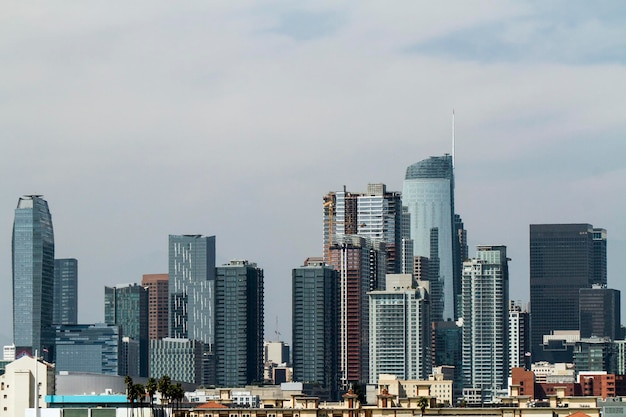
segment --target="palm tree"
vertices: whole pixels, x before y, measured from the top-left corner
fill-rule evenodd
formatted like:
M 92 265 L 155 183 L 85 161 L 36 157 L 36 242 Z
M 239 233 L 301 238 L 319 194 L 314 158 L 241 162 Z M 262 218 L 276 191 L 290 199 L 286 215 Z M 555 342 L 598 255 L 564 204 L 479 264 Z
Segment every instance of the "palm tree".
M 171 385 L 170 387 L 170 391 L 168 395 L 174 401 L 176 405 L 176 409 L 179 409 L 181 403 L 184 398 L 185 391 L 182 387 L 181 383 L 177 383 L 176 385 Z
M 126 392 L 127 398 L 132 409 L 131 393 L 133 382 L 132 377 L 131 377 L 128 375 L 126 375 L 124 379 L 124 381 L 126 385 Z M 128 411 L 127 414 L 128 416 Z
M 158 388 L 157 381 L 154 377 L 152 377 L 148 379 L 148 380 L 145 387 L 146 393 L 148 394 L 150 401 L 150 405 L 151 411 L 153 408 L 153 402 L 154 396 L 157 391 Z
M 162 408 L 163 410 L 163 405 L 165 401 L 169 399 L 169 393 L 171 390 L 170 385 L 171 387 L 171 379 L 168 375 L 163 375 L 158 381 L 157 385 L 157 389 L 158 391 L 161 395 L 161 402 Z
M 421 412 L 422 417 L 426 408 L 429 404 L 429 399 L 425 397 L 420 397 L 417 402 L 417 404 L 421 411 Z
M 130 391 L 131 391 L 129 395 L 132 406 L 133 413 L 133 417 L 135 415 L 134 411 L 135 405 L 134 405 L 137 400 L 141 400 L 142 403 L 145 397 L 145 389 L 143 385 L 141 384 L 133 384 Z

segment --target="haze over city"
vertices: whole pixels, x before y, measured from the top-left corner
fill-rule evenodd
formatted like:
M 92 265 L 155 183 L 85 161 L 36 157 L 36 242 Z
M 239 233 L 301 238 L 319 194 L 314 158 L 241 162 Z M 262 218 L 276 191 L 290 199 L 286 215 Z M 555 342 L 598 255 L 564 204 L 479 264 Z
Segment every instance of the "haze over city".
M 626 290 L 618 264 L 626 248 L 626 221 L 621 212 L 626 200 L 626 118 L 625 5 L 617 1 L 590 5 L 585 2 L 402 2 L 391 5 L 374 2 L 183 2 L 139 1 L 117 7 L 108 2 L 68 3 L 6 3 L 0 19 L 0 127 L 3 139 L 0 155 L 0 290 L 6 295 L 0 313 L 11 318 L 11 230 L 17 199 L 24 194 L 42 193 L 49 203 L 54 224 L 56 256 L 79 259 L 79 323 L 103 321 L 103 286 L 141 281 L 141 274 L 167 272 L 167 239 L 169 234 L 216 234 L 218 266 L 234 258 L 255 261 L 265 272 L 265 331 L 267 339 L 291 339 L 291 270 L 310 256 L 322 255 L 322 196 L 332 190 L 365 191 L 368 183 L 386 183 L 389 190 L 401 191 L 406 166 L 430 156 L 452 152 L 452 109 L 456 113 L 455 205 L 468 231 L 470 256 L 478 244 L 505 244 L 510 257 L 511 299 L 528 300 L 528 224 L 586 222 L 608 231 L 608 281 L 611 288 Z M 0 344 L 11 344 L 11 319 L 0 323 Z

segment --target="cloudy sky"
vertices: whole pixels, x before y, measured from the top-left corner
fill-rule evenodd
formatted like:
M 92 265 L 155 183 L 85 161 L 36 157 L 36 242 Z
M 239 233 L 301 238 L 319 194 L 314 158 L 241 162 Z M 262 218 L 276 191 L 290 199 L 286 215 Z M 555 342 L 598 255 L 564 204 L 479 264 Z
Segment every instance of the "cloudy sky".
M 167 272 L 167 234 L 216 234 L 219 265 L 237 257 L 257 262 L 266 272 L 266 336 L 274 340 L 276 329 L 289 341 L 291 330 L 291 270 L 308 257 L 322 254 L 322 195 L 345 185 L 352 191 L 364 191 L 368 183 L 385 182 L 391 190 L 401 190 L 406 166 L 430 156 L 451 152 L 451 109 L 456 113 L 456 206 L 468 230 L 472 255 L 476 244 L 505 244 L 509 246 L 512 298 L 528 300 L 528 224 L 533 223 L 584 222 L 609 230 L 609 286 L 626 291 L 620 259 L 626 252 L 626 30 L 626 3 L 618 1 L 394 1 L 242 1 L 24 2 L 4 1 L 0 21 L 0 290 L 5 296 L 0 305 L 0 344 L 11 343 L 11 232 L 15 205 L 22 194 L 42 193 L 49 202 L 54 222 L 57 256 L 79 259 L 79 322 L 103 321 L 103 286 L 141 281 L 141 274 Z

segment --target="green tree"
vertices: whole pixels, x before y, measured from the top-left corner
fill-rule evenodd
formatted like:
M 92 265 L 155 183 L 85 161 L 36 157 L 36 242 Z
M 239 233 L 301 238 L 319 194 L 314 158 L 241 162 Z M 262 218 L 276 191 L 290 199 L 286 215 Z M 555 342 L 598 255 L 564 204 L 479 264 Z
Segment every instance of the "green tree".
M 169 399 L 169 394 L 171 390 L 170 385 L 171 387 L 171 379 L 168 375 L 163 375 L 158 381 L 157 385 L 157 389 L 161 396 L 162 407 L 163 409 L 164 402 L 166 405 Z
M 179 409 L 181 403 L 184 398 L 184 390 L 182 387 L 181 383 L 178 383 L 174 385 L 170 385 L 169 391 L 168 393 L 168 397 L 173 400 L 175 405 L 175 409 Z
M 420 397 L 417 402 L 417 404 L 421 411 L 421 415 L 423 416 L 426 408 L 429 404 L 429 399 L 425 397 Z
M 146 393 L 148 394 L 150 402 L 150 408 L 153 409 L 153 406 L 154 396 L 157 391 L 158 387 L 157 380 L 152 377 L 148 379 L 148 380 L 145 387 Z

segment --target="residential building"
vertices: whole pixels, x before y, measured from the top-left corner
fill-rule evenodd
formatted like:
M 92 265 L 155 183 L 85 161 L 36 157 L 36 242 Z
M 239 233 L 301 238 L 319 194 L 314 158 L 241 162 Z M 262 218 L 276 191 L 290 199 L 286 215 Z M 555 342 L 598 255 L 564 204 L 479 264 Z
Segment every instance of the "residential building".
M 533 361 L 550 360 L 543 350 L 543 336 L 557 330 L 580 330 L 579 289 L 591 288 L 594 283 L 605 287 L 607 283 L 606 266 L 606 230 L 593 227 L 589 224 L 530 224 L 530 264 L 531 348 Z
M 46 396 L 54 394 L 55 390 L 55 366 L 40 359 L 25 355 L 6 365 L 4 372 L 0 377 L 0 417 L 11 417 L 27 415 L 25 410 L 37 408 L 39 409 L 47 408 Z
M 367 292 L 385 288 L 386 253 L 384 242 L 355 235 L 335 235 L 329 251 L 330 263 L 339 273 L 339 368 L 341 385 L 345 390 L 353 383 L 367 384 L 369 379 L 369 303 Z
M 427 292 L 425 287 L 413 285 L 413 278 L 411 274 L 388 274 L 386 278 L 386 290 L 369 291 L 369 361 L 370 367 L 369 374 L 369 384 L 376 384 L 381 374 L 391 374 L 405 380 L 427 379 L 432 370 L 431 355 L 431 339 L 429 309 Z
M 54 264 L 54 292 L 53 315 L 53 324 L 77 324 L 78 306 L 78 260 L 71 258 L 55 259 Z
M 94 324 L 60 325 L 55 326 L 56 334 L 56 372 L 70 371 L 112 375 L 121 375 L 128 366 L 120 361 L 122 345 L 122 338 L 120 326 L 101 323 Z
M 422 397 L 435 399 L 435 404 L 453 406 L 453 380 L 445 379 L 442 374 L 435 373 L 424 379 L 404 379 L 400 378 L 395 375 L 380 375 L 377 384 L 380 392 L 384 390 L 390 395 L 397 399 L 397 404 L 403 400 L 406 401 L 410 398 L 418 398 Z M 368 395 L 368 404 L 376 404 L 376 402 L 371 400 Z
M 168 284 L 169 300 L 169 337 L 202 341 L 205 351 L 203 359 L 203 385 L 212 385 L 216 383 L 215 368 L 215 325 L 216 321 L 215 308 L 215 236 L 189 235 L 169 235 L 169 279 Z
M 104 315 L 106 323 L 110 325 L 116 325 L 120 327 L 122 337 L 128 337 L 137 342 L 139 347 L 139 360 L 137 369 L 128 369 L 128 376 L 148 376 L 149 354 L 148 323 L 148 292 L 144 287 L 135 283 L 136 284 L 122 284 L 111 287 L 105 287 Z
M 615 374 L 618 370 L 617 357 L 618 359 L 617 349 L 616 345 L 608 338 L 602 338 L 592 337 L 590 338 L 584 338 L 575 344 L 573 355 L 574 363 L 574 367 L 577 374 L 584 372 L 605 372 Z
M 290 347 L 286 342 L 277 340 L 275 341 L 264 341 L 264 362 L 272 362 L 275 364 L 286 364 L 290 363 Z
M 455 301 L 459 295 L 455 294 L 455 263 L 461 260 L 460 249 L 457 245 L 459 241 L 459 226 L 462 231 L 462 221 L 455 222 L 454 211 L 454 181 L 452 156 L 447 155 L 431 157 L 407 167 L 402 194 L 402 204 L 407 207 L 410 215 L 410 236 L 414 245 L 413 256 L 429 257 L 431 265 L 437 267 L 429 279 L 436 285 L 431 284 L 431 320 L 436 321 L 454 320 L 459 316 L 455 312 Z M 456 280 L 460 281 L 460 265 L 458 269 L 459 275 Z M 457 284 L 457 290 L 461 287 Z M 433 264 L 435 258 L 437 263 Z
M 319 384 L 325 392 L 323 396 L 332 401 L 338 400 L 339 388 L 339 351 L 338 340 L 339 318 L 339 272 L 321 262 L 308 262 L 301 267 L 292 270 L 292 329 L 293 351 L 293 377 L 295 381 Z
M 216 366 L 215 370 L 217 385 L 222 386 L 240 387 L 253 382 L 259 382 L 263 381 L 264 297 L 264 279 L 263 270 L 247 260 L 232 260 L 227 264 L 216 268 L 215 287 L 215 350 Z
M 168 337 L 168 318 L 169 310 L 168 306 L 169 300 L 169 274 L 143 274 L 141 285 L 145 287 L 148 291 L 148 338 L 151 340 L 156 340 Z
M 514 368 L 523 368 L 530 369 L 529 315 L 526 309 L 523 309 L 520 303 L 511 300 L 509 301 L 508 318 L 508 327 L 509 369 Z
M 34 355 L 37 351 L 47 360 L 54 359 L 54 331 L 52 327 L 52 317 L 54 290 L 54 237 L 52 221 L 47 201 L 39 195 L 25 195 L 18 200 L 13 227 L 12 245 L 13 341 L 16 346 L 17 357 L 24 352 Z
M 499 391 L 506 388 L 508 373 L 508 309 L 509 293 L 508 260 L 505 246 L 478 246 L 476 257 L 464 262 L 463 275 L 463 377 L 463 391 L 480 392 L 483 402 L 491 401 Z
M 150 377 L 158 379 L 165 375 L 169 376 L 173 381 L 178 381 L 201 385 L 203 377 L 203 358 L 205 350 L 204 344 L 200 341 L 180 338 L 166 338 L 162 339 L 154 339 L 150 340 Z
M 621 300 L 620 291 L 615 289 L 611 289 L 598 285 L 593 285 L 592 288 L 583 288 L 579 289 L 580 333 L 581 338 L 587 338 L 594 337 L 603 338 L 607 337 L 613 340 L 621 339 Z
M 453 375 L 449 379 L 454 380 L 453 389 L 454 387 L 453 397 L 455 401 L 462 396 L 463 382 L 462 351 L 462 323 L 459 321 L 440 321 L 432 323 L 432 336 L 433 340 L 431 349 L 433 366 L 440 367 L 452 368 Z
M 408 234 L 403 237 L 403 215 L 408 217 L 408 212 L 403 214 L 401 196 L 399 192 L 387 191 L 385 184 L 368 184 L 366 193 L 353 193 L 346 190 L 328 193 L 324 198 L 324 261 L 330 265 L 330 251 L 336 235 L 357 235 L 368 238 L 381 240 L 385 242 L 387 273 L 400 273 L 403 266 L 402 251 L 402 238 L 409 238 Z

